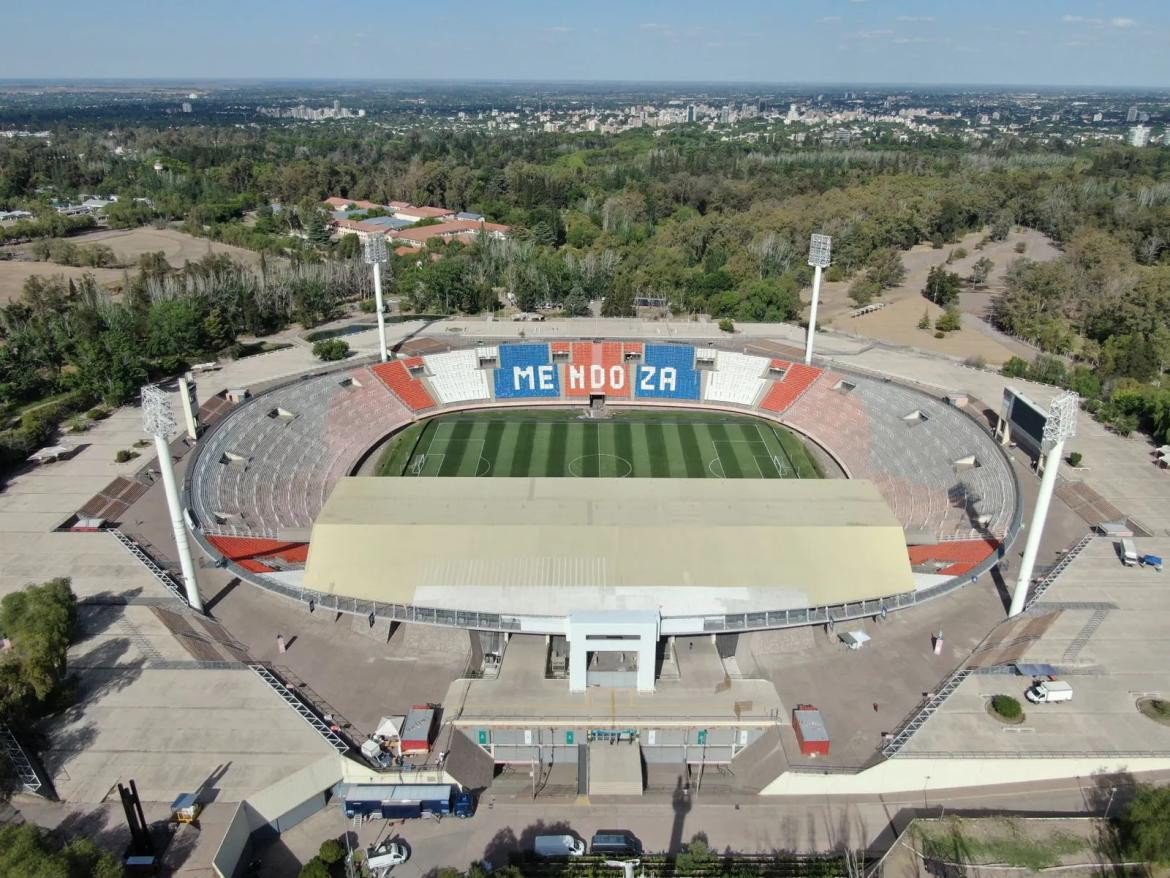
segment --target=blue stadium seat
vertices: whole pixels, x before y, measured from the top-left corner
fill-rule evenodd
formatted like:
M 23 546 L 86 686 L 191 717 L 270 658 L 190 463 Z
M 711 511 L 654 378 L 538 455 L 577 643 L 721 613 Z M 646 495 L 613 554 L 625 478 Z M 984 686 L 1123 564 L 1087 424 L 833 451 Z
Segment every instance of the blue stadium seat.
M 637 367 L 635 392 L 638 397 L 648 398 L 700 399 L 701 375 L 695 368 L 695 351 L 693 346 L 670 344 L 646 344 L 643 363 Z
M 499 346 L 499 365 L 494 372 L 496 398 L 558 398 L 562 394 L 558 367 L 552 363 L 550 349 L 548 343 L 525 343 L 521 344 L 504 344 Z

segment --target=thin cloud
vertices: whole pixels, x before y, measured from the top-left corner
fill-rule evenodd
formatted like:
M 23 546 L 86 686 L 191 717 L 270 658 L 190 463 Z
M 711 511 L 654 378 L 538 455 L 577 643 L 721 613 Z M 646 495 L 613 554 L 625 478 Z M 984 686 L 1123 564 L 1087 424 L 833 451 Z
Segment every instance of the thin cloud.
M 894 31 L 887 29 L 878 29 L 874 30 L 869 30 L 859 31 L 849 35 L 855 39 L 870 40 L 884 39 L 894 36 Z
M 901 15 L 896 18 L 897 22 L 912 23 L 933 23 L 936 19 L 932 16 L 919 16 Z
M 567 33 L 572 32 L 570 28 L 566 26 L 549 26 L 545 28 L 545 32 L 556 33 Z
M 824 24 L 838 23 L 842 21 L 842 16 L 824 16 L 817 19 L 817 23 Z
M 1100 18 L 1095 18 L 1076 15 L 1063 15 L 1061 21 L 1067 24 L 1084 24 L 1099 27 L 1109 26 L 1123 29 L 1137 26 L 1136 20 L 1128 17 L 1115 17 L 1107 21 Z

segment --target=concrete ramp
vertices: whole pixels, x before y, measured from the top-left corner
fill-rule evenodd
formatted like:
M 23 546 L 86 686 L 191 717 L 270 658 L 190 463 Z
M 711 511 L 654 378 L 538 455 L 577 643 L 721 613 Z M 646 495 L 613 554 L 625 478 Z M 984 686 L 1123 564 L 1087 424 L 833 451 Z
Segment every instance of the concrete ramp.
M 436 749 L 446 753 L 443 768 L 464 788 L 476 790 L 486 789 L 492 782 L 495 766 L 492 756 L 476 744 L 465 734 L 449 723 L 441 729 L 436 742 Z
M 590 796 L 606 795 L 641 796 L 643 789 L 641 747 L 634 742 L 593 742 L 589 744 L 588 769 L 589 781 L 588 792 Z
M 735 756 L 731 764 L 731 768 L 736 780 L 735 787 L 737 792 L 758 793 L 782 774 L 789 769 L 789 762 L 785 753 L 779 728 L 774 726 L 767 729 L 763 734 Z

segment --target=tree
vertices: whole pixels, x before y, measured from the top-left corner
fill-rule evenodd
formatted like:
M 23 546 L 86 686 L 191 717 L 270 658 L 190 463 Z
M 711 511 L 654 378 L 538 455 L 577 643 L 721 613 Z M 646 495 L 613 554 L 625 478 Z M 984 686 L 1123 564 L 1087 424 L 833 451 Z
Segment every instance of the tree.
M 1014 217 L 1011 211 L 1005 208 L 997 213 L 992 222 L 990 232 L 990 236 L 993 241 L 1000 241 L 1005 240 L 1010 233 L 1014 223 Z
M 982 257 L 973 264 L 971 273 L 970 280 L 973 285 L 980 286 L 986 282 L 992 269 L 994 268 L 994 262 L 990 259 L 986 257 Z
M 869 257 L 867 272 L 873 282 L 877 284 L 882 291 L 899 285 L 905 280 L 906 271 L 899 252 L 896 248 L 890 247 L 876 249 Z
M 942 266 L 935 266 L 930 269 L 923 293 L 928 299 L 936 304 L 944 307 L 957 301 L 961 287 L 961 279 L 957 274 L 948 271 Z
M 712 870 L 719 862 L 719 857 L 717 853 L 711 850 L 707 841 L 701 836 L 695 836 L 685 848 L 677 854 L 675 862 L 675 873 L 679 875 L 689 875 L 704 874 Z
M 350 347 L 344 340 L 333 338 L 315 342 L 312 349 L 313 355 L 326 362 L 344 360 L 350 353 Z
M 575 283 L 566 297 L 563 303 L 563 310 L 571 316 L 583 316 L 589 314 L 589 301 L 584 291 L 579 283 Z
M 114 855 L 99 848 L 88 838 L 76 839 L 63 846 L 55 842 L 50 834 L 33 823 L 7 825 L 0 829 L 0 876 L 28 876 L 34 878 L 119 878 L 123 873 L 122 866 Z
M 1139 784 L 1128 808 L 1118 822 L 1123 846 L 1129 855 L 1148 863 L 1170 864 L 1170 787 L 1161 787 L 1148 784 Z
M 182 357 L 197 353 L 206 349 L 205 322 L 207 318 L 199 304 L 194 298 L 187 298 L 157 301 L 153 303 L 148 314 L 147 353 L 154 357 L 169 356 Z
M 77 624 L 76 602 L 68 578 L 58 578 L 39 585 L 31 585 L 0 600 L 0 629 L 12 644 L 12 648 L 0 656 L 0 721 L 9 721 L 16 712 L 28 710 L 50 699 L 66 677 L 66 654 Z
M 632 290 L 628 288 L 616 288 L 611 291 L 602 304 L 602 315 L 608 317 L 626 317 L 635 315 L 634 296 Z

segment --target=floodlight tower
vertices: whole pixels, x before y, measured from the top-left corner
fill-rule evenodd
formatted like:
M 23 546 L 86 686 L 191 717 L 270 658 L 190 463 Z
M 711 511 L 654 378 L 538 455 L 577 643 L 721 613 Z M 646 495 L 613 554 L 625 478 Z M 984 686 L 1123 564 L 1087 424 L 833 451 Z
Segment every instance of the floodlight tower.
M 1044 526 L 1053 492 L 1065 441 L 1075 435 L 1079 397 L 1075 392 L 1066 391 L 1053 400 L 1043 430 L 1042 450 L 1044 454 L 1042 479 L 1030 527 L 1017 582 L 1012 597 L 1009 613 L 1010 618 L 1023 612 Z
M 811 365 L 818 307 L 823 269 L 829 266 L 831 259 L 831 236 L 819 234 L 811 234 L 808 264 L 814 268 L 814 278 L 813 293 L 806 339 L 806 344 L 804 361 L 806 365 Z
M 381 266 L 389 260 L 385 238 L 380 234 L 366 236 L 363 240 L 365 261 L 373 266 L 374 287 L 379 337 L 379 350 L 381 361 L 386 362 L 388 357 L 383 306 L 381 275 Z
M 169 438 L 176 428 L 176 422 L 165 392 L 156 385 L 146 385 L 141 391 L 144 426 L 145 432 L 153 437 L 164 487 L 188 602 L 193 609 L 202 614 L 203 608 L 188 540 L 169 445 Z

